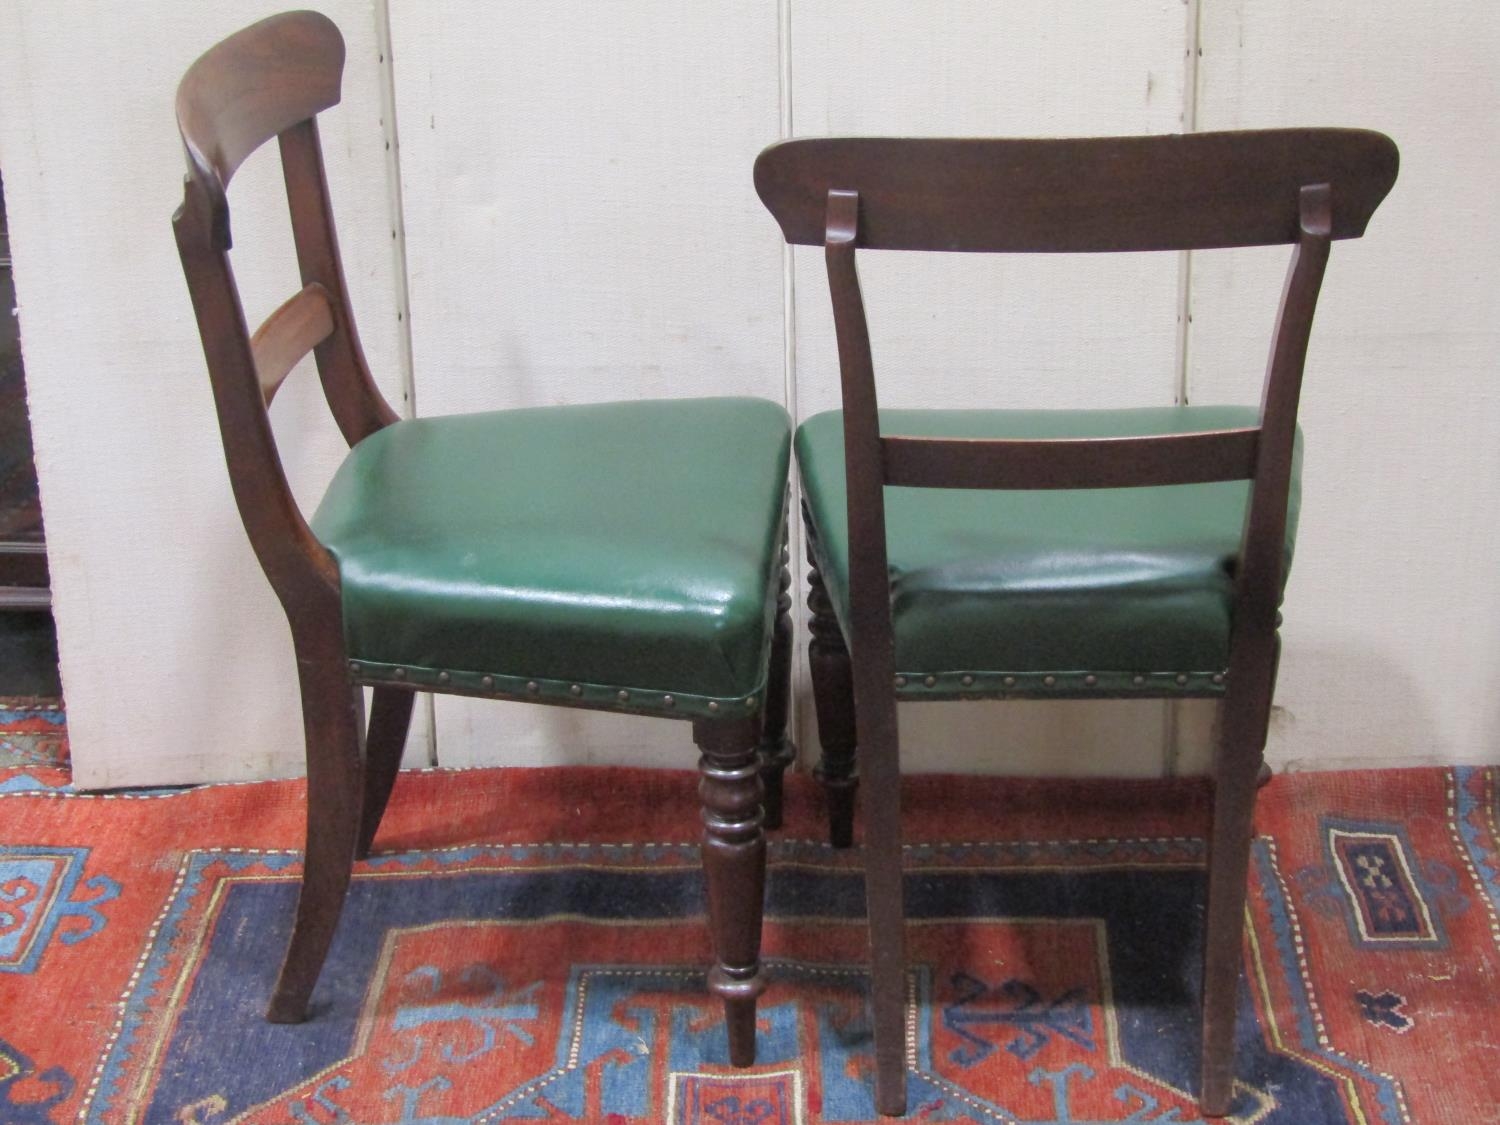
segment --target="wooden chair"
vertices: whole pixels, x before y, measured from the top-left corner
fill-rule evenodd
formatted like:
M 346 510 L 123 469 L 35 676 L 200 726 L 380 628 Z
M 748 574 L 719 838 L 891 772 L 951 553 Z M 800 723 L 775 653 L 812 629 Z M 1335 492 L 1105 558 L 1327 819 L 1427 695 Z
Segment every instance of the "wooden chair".
M 400 420 L 378 393 L 361 352 L 338 252 L 315 115 L 339 102 L 344 46 L 336 27 L 321 14 L 299 12 L 274 16 L 225 39 L 192 64 L 177 90 L 177 116 L 187 155 L 186 195 L 173 224 L 207 360 L 233 492 L 253 548 L 288 616 L 300 679 L 308 769 L 306 865 L 292 935 L 267 1018 L 300 1021 L 332 939 L 355 859 L 368 853 L 395 779 L 416 691 L 445 692 L 689 720 L 699 749 L 709 916 L 716 957 L 708 985 L 724 1002 L 733 1062 L 752 1063 L 764 873 L 764 823 L 778 821 L 780 772 L 792 756 L 785 734 L 789 657 L 784 536 L 790 423 L 780 406 L 754 399 L 645 401 Z M 272 137 L 278 141 L 303 288 L 250 334 L 231 270 L 227 186 L 243 160 Z M 285 376 L 312 351 L 330 409 L 351 448 L 310 524 L 293 501 L 279 461 L 267 408 Z M 374 687 L 368 729 L 362 715 L 362 687 Z
M 1279 609 L 1295 528 L 1298 398 L 1315 303 L 1332 239 L 1358 237 L 1397 175 L 1398 151 L 1384 135 L 1353 130 L 1300 130 L 1067 140 L 807 139 L 772 145 L 756 161 L 756 188 L 790 243 L 824 246 L 836 327 L 844 409 L 806 420 L 795 437 L 813 571 L 811 660 L 833 841 L 850 843 L 855 744 L 866 791 L 865 845 L 879 1110 L 905 1112 L 903 914 L 896 702 L 977 698 L 1220 698 L 1208 884 L 1202 1022 L 1202 1110 L 1213 1117 L 1227 1113 L 1233 1092 L 1233 1033 L 1253 806 L 1277 664 Z M 1260 409 L 1192 406 L 1117 411 L 880 411 L 855 258 L 856 249 L 1025 253 L 1199 250 L 1280 243 L 1294 245 Z

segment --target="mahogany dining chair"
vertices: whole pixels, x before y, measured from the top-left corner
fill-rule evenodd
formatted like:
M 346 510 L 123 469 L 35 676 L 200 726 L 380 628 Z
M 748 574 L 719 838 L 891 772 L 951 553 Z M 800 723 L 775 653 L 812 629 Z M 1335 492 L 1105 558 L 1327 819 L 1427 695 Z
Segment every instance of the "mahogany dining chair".
M 1253 808 L 1278 660 L 1279 607 L 1292 553 L 1299 492 L 1298 402 L 1311 323 L 1331 241 L 1358 237 L 1397 176 L 1398 150 L 1380 133 L 1338 129 L 1082 139 L 798 139 L 768 147 L 755 163 L 755 186 L 790 244 L 823 245 L 836 329 L 844 408 L 805 420 L 795 439 L 813 573 L 811 666 L 833 843 L 851 843 L 856 745 L 865 801 L 864 857 L 871 945 L 877 1107 L 886 1115 L 905 1112 L 905 981 L 897 701 L 976 699 L 1214 698 L 1219 701 L 1204 946 L 1200 1107 L 1210 1117 L 1228 1113 L 1234 1088 L 1233 1040 Z M 861 249 L 1003 253 L 1181 252 L 1279 244 L 1293 246 L 1260 405 L 1038 411 L 880 410 L 855 253 Z
M 270 1021 L 300 1022 L 334 935 L 355 860 L 368 854 L 395 781 L 416 692 L 441 692 L 688 721 L 698 748 L 708 915 L 716 957 L 707 985 L 724 1003 L 732 1063 L 745 1066 L 754 1059 L 756 999 L 764 985 L 759 956 L 765 862 L 764 827 L 780 821 L 780 774 L 792 756 L 786 730 L 790 635 L 784 541 L 791 424 L 780 405 L 749 398 L 709 398 L 548 407 L 402 420 L 382 398 L 366 364 L 346 291 L 316 118 L 339 102 L 345 46 L 335 25 L 317 12 L 291 12 L 256 23 L 209 49 L 182 77 L 175 108 L 187 159 L 184 201 L 172 220 L 207 363 L 232 490 L 253 550 L 288 617 L 300 683 L 308 778 L 306 861 L 289 947 L 268 1009 Z M 228 186 L 242 162 L 273 138 L 278 143 L 302 288 L 251 333 L 231 269 Z M 310 521 L 297 508 L 282 470 L 268 408 L 283 380 L 311 352 L 327 403 L 350 449 Z M 368 726 L 362 713 L 365 687 L 374 688 Z

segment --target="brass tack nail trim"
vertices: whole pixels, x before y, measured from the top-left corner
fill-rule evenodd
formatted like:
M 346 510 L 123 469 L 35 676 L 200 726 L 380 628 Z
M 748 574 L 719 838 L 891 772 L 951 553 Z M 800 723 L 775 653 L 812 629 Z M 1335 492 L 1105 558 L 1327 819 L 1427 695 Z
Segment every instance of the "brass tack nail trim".
M 675 697 L 669 694 L 664 696 L 662 702 L 665 707 L 671 708 L 675 706 L 676 702 Z
M 1091 674 L 1084 677 L 1085 686 L 1089 686 L 1091 687 L 1097 685 L 1097 676 Z
M 535 681 L 528 681 L 526 688 L 527 692 L 531 694 L 537 694 L 540 689 L 540 685 Z
M 1178 674 L 1176 677 L 1176 683 L 1180 685 L 1186 685 L 1188 682 L 1188 676 L 1185 674 Z
M 899 688 L 906 686 L 908 682 L 906 676 L 897 676 L 895 679 L 895 686 Z
M 1016 681 L 1015 676 L 1006 676 L 1003 680 L 1004 686 L 1011 687 L 1015 685 Z
M 719 709 L 719 704 L 715 701 L 711 701 L 707 704 L 709 712 L 717 712 Z
M 1132 681 L 1134 685 L 1139 686 L 1144 685 L 1146 681 L 1146 677 L 1140 674 L 1133 676 Z
M 924 678 L 924 685 L 930 688 L 935 686 L 937 682 L 936 676 L 929 675 Z
M 493 676 L 486 675 L 481 678 L 481 686 L 487 689 L 493 688 L 494 684 Z
M 628 690 L 621 689 L 617 693 L 617 698 L 621 703 L 626 702 L 630 699 L 630 694 Z
M 1224 678 L 1223 674 L 1214 674 L 1212 677 L 1212 682 L 1217 685 L 1224 683 Z
M 439 683 L 446 684 L 450 682 L 451 678 L 450 673 L 446 671 L 440 671 L 437 678 Z
M 361 669 L 359 663 L 351 660 L 348 667 L 351 674 L 359 675 Z
M 408 673 L 404 667 L 396 667 L 393 672 L 393 676 L 397 679 L 404 679 Z
M 974 676 L 965 674 L 960 680 L 964 687 L 973 686 L 974 682 Z
M 583 690 L 580 684 L 572 684 L 569 689 L 570 693 L 575 696 L 581 696 Z
M 1048 675 L 1043 678 L 1043 684 L 1050 687 L 1055 685 L 1056 681 L 1056 677 L 1052 675 Z
M 749 709 L 754 709 L 757 702 L 756 697 L 750 696 L 745 699 L 745 706 Z

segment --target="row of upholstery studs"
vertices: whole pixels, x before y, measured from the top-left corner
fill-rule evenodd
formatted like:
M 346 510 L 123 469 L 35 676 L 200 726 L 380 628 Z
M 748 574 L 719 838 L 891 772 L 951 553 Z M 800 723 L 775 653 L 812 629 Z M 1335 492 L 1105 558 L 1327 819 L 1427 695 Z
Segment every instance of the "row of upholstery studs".
M 1042 685 L 1049 687 L 1056 686 L 1059 677 L 1049 674 L 1041 678 Z M 1098 676 L 1091 674 L 1082 677 L 1082 684 L 1091 687 L 1098 685 Z M 911 678 L 899 674 L 894 681 L 896 688 L 908 687 Z M 975 676 L 966 674 L 960 677 L 960 684 L 965 687 L 975 686 Z M 931 675 L 921 678 L 922 685 L 934 688 L 938 683 L 938 677 Z M 1016 676 L 1004 676 L 1001 681 L 1004 687 L 1014 687 L 1019 683 Z M 1185 672 L 1175 675 L 1175 682 L 1179 685 L 1189 684 L 1190 677 Z M 1132 683 L 1136 686 L 1144 686 L 1147 681 L 1147 676 L 1139 674 L 1132 676 Z M 1210 681 L 1216 685 L 1223 684 L 1227 673 L 1213 673 Z
M 540 695 L 542 684 L 532 679 L 525 684 L 526 694 Z M 480 686 L 487 690 L 495 689 L 494 676 L 485 675 L 480 677 Z M 390 673 L 395 680 L 407 680 L 408 669 L 397 666 Z M 676 707 L 677 700 L 673 695 L 667 694 L 659 698 L 660 704 L 668 708 Z M 617 700 L 625 704 L 631 700 L 631 691 L 620 688 L 615 694 Z M 349 668 L 352 675 L 359 675 L 368 671 L 357 661 L 350 661 Z M 574 698 L 584 695 L 583 685 L 576 683 L 569 685 L 568 691 Z M 435 678 L 439 684 L 446 685 L 453 679 L 448 671 L 440 671 Z M 752 710 L 756 707 L 758 699 L 751 695 L 743 701 L 745 708 Z M 711 700 L 706 705 L 709 712 L 716 713 L 721 710 L 721 703 Z

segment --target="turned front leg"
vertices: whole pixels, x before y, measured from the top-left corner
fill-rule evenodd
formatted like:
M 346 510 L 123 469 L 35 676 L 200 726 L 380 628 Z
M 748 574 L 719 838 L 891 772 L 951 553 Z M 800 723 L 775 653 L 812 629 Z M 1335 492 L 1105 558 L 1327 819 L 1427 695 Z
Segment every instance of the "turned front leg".
M 790 612 L 792 601 L 790 594 L 791 577 L 788 567 L 788 552 L 784 545 L 782 552 L 782 565 L 765 700 L 764 718 L 759 749 L 761 779 L 764 787 L 763 803 L 766 829 L 779 829 L 783 822 L 783 780 L 785 771 L 796 758 L 795 747 L 787 732 L 790 706 L 790 680 L 793 633 Z
M 707 886 L 709 920 L 716 961 L 708 976 L 708 986 L 724 1003 L 731 1064 L 741 1068 L 754 1064 L 756 1002 L 765 985 L 759 962 L 765 879 L 765 842 L 758 756 L 759 724 L 755 719 L 697 720 L 693 738 L 701 751 L 699 792 L 704 826 L 702 854 Z

